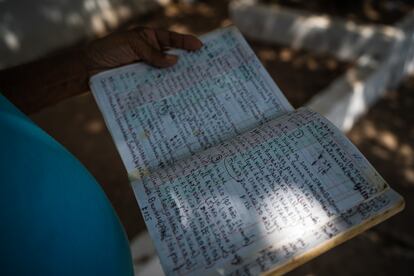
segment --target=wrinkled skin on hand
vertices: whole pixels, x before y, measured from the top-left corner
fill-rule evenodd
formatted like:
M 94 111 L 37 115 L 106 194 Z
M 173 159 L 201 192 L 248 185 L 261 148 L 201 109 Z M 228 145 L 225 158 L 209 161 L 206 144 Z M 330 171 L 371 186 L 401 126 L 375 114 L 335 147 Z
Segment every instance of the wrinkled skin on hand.
M 178 57 L 174 55 L 163 53 L 170 48 L 178 48 L 191 51 L 197 50 L 202 47 L 201 41 L 192 35 L 181 34 L 165 30 L 147 28 L 143 27 L 139 27 L 128 31 L 112 34 L 106 37 L 94 41 L 85 49 L 85 59 L 87 70 L 90 75 L 97 73 L 101 71 L 138 61 L 142 61 L 156 67 L 163 68 L 173 65 L 177 62 Z

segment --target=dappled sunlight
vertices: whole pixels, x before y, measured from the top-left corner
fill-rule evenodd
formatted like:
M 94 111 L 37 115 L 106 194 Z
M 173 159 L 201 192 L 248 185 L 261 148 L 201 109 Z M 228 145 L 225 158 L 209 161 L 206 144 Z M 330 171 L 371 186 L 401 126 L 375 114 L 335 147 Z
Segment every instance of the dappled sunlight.
M 389 131 L 386 131 L 386 130 L 379 134 L 381 138 L 380 139 L 381 144 L 388 149 L 388 150 L 393 151 L 397 150 L 398 142 L 397 138 L 394 134 Z
M 381 75 L 370 77 L 387 57 L 383 53 L 382 49 L 390 49 L 401 58 L 414 51 L 413 46 L 406 52 L 395 46 L 395 42 L 404 41 L 413 34 L 392 26 L 380 25 L 397 23 L 414 5 L 405 1 L 356 1 L 329 1 L 277 0 L 261 1 L 255 6 L 246 6 L 238 17 L 234 17 L 233 11 L 228 9 L 229 0 L 194 1 L 152 0 L 119 0 L 27 1 L 24 12 L 19 1 L 6 0 L 0 2 L 0 68 L 24 62 L 46 54 L 62 47 L 85 44 L 88 39 L 102 36 L 114 30 L 124 30 L 137 25 L 168 29 L 178 32 L 198 35 L 236 23 L 269 73 L 294 107 L 302 107 L 322 91 L 330 89 L 345 92 L 334 94 L 327 103 L 341 102 L 343 106 L 330 117 L 346 130 L 350 129 L 349 136 L 390 184 L 402 193 L 408 202 L 405 216 L 398 223 L 397 234 L 402 228 L 410 238 L 412 229 L 407 226 L 413 213 L 410 202 L 414 193 L 414 97 L 414 77 L 409 78 L 399 89 L 386 94 L 384 99 L 370 109 L 375 93 L 384 91 L 381 87 L 383 79 L 394 81 L 396 74 L 386 78 Z M 91 95 L 87 94 L 58 104 L 31 116 L 34 121 L 71 151 L 100 182 L 120 217 L 130 238 L 145 228 L 123 166 L 110 135 Z M 371 231 L 348 245 L 348 251 L 336 251 L 318 263 L 309 266 L 295 275 L 320 275 L 320 271 L 331 275 L 344 260 L 358 252 L 364 251 L 371 266 L 376 268 L 378 259 L 383 261 L 386 254 L 401 257 L 402 253 L 396 253 L 383 244 L 388 241 L 382 232 Z M 298 223 L 299 219 L 292 216 L 285 230 L 262 240 L 263 244 L 281 244 L 294 236 L 300 237 L 312 232 L 316 226 L 311 215 L 305 218 L 306 224 Z M 207 199 L 196 208 L 190 210 L 190 217 L 180 209 L 182 227 L 187 228 L 197 221 L 194 214 L 202 208 L 220 204 L 221 197 Z M 260 233 L 264 237 L 268 232 L 258 215 L 248 231 Z M 327 212 L 316 203 L 312 213 L 316 217 L 323 217 Z M 245 201 L 235 192 L 231 198 L 241 210 Z M 148 262 L 148 256 L 136 255 L 134 262 L 140 265 Z M 414 252 L 409 245 L 397 246 L 397 251 L 402 248 L 412 254 L 406 258 L 413 260 Z M 414 72 L 414 62 L 407 59 L 404 70 Z M 280 202 L 272 203 L 272 199 L 264 197 L 260 203 L 274 207 Z M 303 197 L 297 183 L 289 183 L 291 190 Z M 231 239 L 249 241 L 242 236 L 247 232 L 240 236 L 234 235 Z M 173 194 L 173 200 L 177 206 L 181 199 Z M 359 261 L 355 260 L 353 264 L 361 273 Z M 276 252 L 274 256 L 283 257 L 284 252 Z M 394 57 L 388 61 L 391 65 L 397 62 Z M 347 7 L 361 6 L 358 10 Z M 378 25 L 362 25 L 367 23 L 374 23 Z M 341 6 L 334 11 L 334 5 Z M 144 131 L 140 135 L 149 135 Z
M 309 128 L 319 128 L 308 125 L 308 131 L 293 123 L 288 128 L 289 116 L 277 122 L 272 121 L 251 132 L 243 134 L 218 146 L 196 153 L 190 157 L 178 160 L 167 167 L 151 166 L 151 174 L 136 179 L 132 184 L 152 237 L 158 248 L 166 274 L 174 272 L 181 274 L 201 271 L 212 273 L 210 268 L 219 267 L 223 275 L 235 270 L 239 264 L 244 263 L 239 272 L 251 270 L 255 276 L 261 270 L 267 270 L 276 264 L 283 264 L 320 245 L 328 249 L 326 242 L 345 232 L 391 202 L 381 197 L 388 193 L 382 180 L 368 167 L 360 163 L 361 169 L 351 169 L 346 174 L 334 160 L 336 155 L 343 156 L 343 163 L 350 156 L 364 162 L 356 152 L 344 152 L 342 147 L 336 148 L 328 154 L 331 143 L 341 145 L 345 142 L 338 131 L 323 142 L 318 142 L 316 137 L 311 137 Z M 360 192 L 355 185 L 362 185 L 351 177 L 355 173 L 369 182 L 370 192 Z M 286 130 L 297 138 L 286 140 L 284 135 L 271 135 L 270 131 Z M 294 144 L 293 152 L 283 153 L 282 144 L 288 148 Z M 371 201 L 380 203 L 366 210 Z M 306 180 L 314 181 L 315 185 L 307 184 Z M 313 256 L 324 251 L 321 247 Z M 319 137 L 327 137 L 321 132 Z
M 306 38 L 314 33 L 317 33 L 326 30 L 330 27 L 331 21 L 330 19 L 324 16 L 309 16 L 307 17 L 299 16 L 293 23 L 289 30 L 289 32 L 293 34 L 292 46 L 296 48 L 303 48 L 306 43 Z
M 292 59 L 293 50 L 288 48 L 284 48 L 281 52 L 280 55 L 280 59 L 284 62 L 290 62 Z
M 365 0 L 355 1 L 332 1 L 316 0 L 312 1 L 302 0 L 260 0 L 259 2 L 270 4 L 276 4 L 284 7 L 304 10 L 308 12 L 320 15 L 326 15 L 342 17 L 357 23 L 374 23 L 393 24 L 413 9 L 413 5 L 412 1 L 406 0 L 378 1 Z
M 398 170 L 401 171 L 405 183 L 411 186 L 414 186 L 414 145 L 400 140 L 401 138 L 391 131 L 382 129 L 381 127 L 377 126 L 372 121 L 364 120 L 355 127 L 359 130 L 358 131 L 354 130 L 350 133 L 351 137 L 356 144 L 363 145 L 377 158 L 386 161 L 398 163 Z
M 291 258 L 305 252 L 324 241 L 323 235 L 319 234 L 322 228 L 329 232 L 327 225 L 335 224 L 336 231 L 343 231 L 349 227 L 341 218 L 341 214 L 327 216 L 327 212 L 335 212 L 332 207 L 326 206 L 316 198 L 308 194 L 301 188 L 299 183 L 289 183 L 283 195 L 279 193 L 269 194 L 263 197 L 258 205 L 246 206 L 247 202 L 252 205 L 235 186 L 241 183 L 225 183 L 227 192 L 222 196 L 202 198 L 194 207 L 195 200 L 187 200 L 179 190 L 175 183 L 169 183 L 168 196 L 162 203 L 157 200 L 153 203 L 160 208 L 155 218 L 156 222 L 150 224 L 156 227 L 152 233 L 155 237 L 154 242 L 167 252 L 171 247 L 167 249 L 165 245 L 169 240 L 183 240 L 179 247 L 187 249 L 181 252 L 189 251 L 185 256 L 181 255 L 179 250 L 172 254 L 177 254 L 178 269 L 193 266 L 195 262 L 203 264 L 213 260 L 216 266 L 222 266 L 219 270 L 222 275 L 234 270 L 234 265 L 243 260 L 245 266 L 241 269 L 250 269 L 254 271 L 271 268 L 273 262 L 286 262 Z M 269 218 L 267 213 L 257 214 L 259 206 L 269 206 L 277 212 L 283 212 L 283 205 L 296 203 L 296 209 L 290 215 L 276 218 L 279 229 L 269 226 L 273 223 Z M 197 243 L 203 244 L 207 243 L 209 247 L 207 253 L 202 253 Z M 263 267 L 255 267 L 254 260 L 261 255 Z M 295 202 L 288 202 L 288 196 L 302 200 L 301 204 Z M 302 216 L 310 211 L 305 209 L 310 207 L 309 202 L 312 206 L 311 215 Z M 226 219 L 227 223 L 219 222 Z M 230 220 L 229 216 L 236 216 Z M 220 186 L 217 182 L 214 186 Z M 333 237 L 328 235 L 327 239 Z
M 205 3 L 201 2 L 192 4 L 183 2 L 179 3 L 172 3 L 168 5 L 165 6 L 164 14 L 168 17 L 182 17 L 184 12 L 184 14 L 194 14 L 198 15 L 202 17 L 211 18 L 216 17 L 215 10 L 209 5 Z
M 351 98 L 350 96 L 349 102 L 347 106 L 347 109 L 344 115 L 340 114 L 344 117 L 339 119 L 343 120 L 341 128 L 345 130 L 349 130 L 354 124 L 358 117 L 358 115 L 366 111 L 367 105 L 365 98 L 364 84 L 360 81 L 356 81 L 352 83 L 353 88 Z
M 381 46 L 376 44 L 369 48 L 365 48 L 364 52 L 354 63 L 355 66 L 349 69 L 343 77 L 337 80 L 326 90 L 312 100 L 309 105 L 314 109 L 322 112 L 342 130 L 348 131 L 356 121 L 368 111 L 369 107 L 382 97 L 387 89 L 396 87 L 403 78 L 412 71 L 413 57 L 413 40 L 412 36 L 405 35 L 411 32 L 413 27 L 410 17 L 400 21 L 395 28 L 394 39 Z M 331 108 L 331 100 L 337 99 L 335 108 Z M 351 52 L 353 51 L 351 47 L 347 47 Z M 381 41 L 386 43 L 383 36 Z
M 293 106 L 298 107 L 302 106 L 321 90 L 329 86 L 333 81 L 347 70 L 350 65 L 340 61 L 328 55 L 316 54 L 301 50 L 296 50 L 291 48 L 273 44 L 261 43 L 253 41 L 248 41 L 259 58 Z
M 7 46 L 11 51 L 15 52 L 19 50 L 21 46 L 20 43 L 18 36 L 13 32 L 9 30 L 4 30 L 3 33 L 3 37 L 4 41 Z
M 259 58 L 265 62 L 273 60 L 277 58 L 277 55 L 275 51 L 271 49 L 264 49 L 258 52 L 258 54 Z M 282 53 L 281 54 L 282 56 Z
M 414 187 L 414 133 L 412 125 L 413 120 L 412 111 L 414 107 L 414 99 L 412 96 L 412 87 L 413 79 L 410 78 L 396 91 L 389 92 L 384 99 L 374 106 L 370 112 L 350 131 L 349 136 L 358 147 L 371 159 L 375 166 L 384 167 L 379 171 L 384 174 L 386 179 L 392 183 L 406 187 Z
M 168 28 L 172 31 L 178 32 L 181 33 L 191 33 L 191 32 L 188 26 L 184 24 L 172 24 L 170 28 Z
M 367 48 L 371 48 L 371 51 L 381 52 L 382 49 L 392 47 L 393 41 L 404 39 L 403 34 L 400 30 L 390 26 L 374 25 L 362 25 L 355 22 L 343 18 L 324 15 L 320 15 L 299 10 L 285 9 L 277 5 L 262 5 L 244 4 L 236 2 L 230 5 L 230 14 L 236 25 L 250 38 L 269 43 L 278 43 L 291 46 L 295 48 L 311 50 L 317 52 L 328 53 L 337 57 L 343 60 L 353 61 L 363 54 Z M 378 58 L 374 54 L 374 59 Z
M 152 0 L 141 0 L 136 3 L 131 0 L 122 1 L 114 0 L 84 0 L 62 1 L 26 1 L 22 3 L 18 1 L 7 0 L 1 2 L 0 17 L 0 33 L 1 37 L 0 46 L 1 66 L 10 66 L 25 62 L 49 53 L 61 47 L 66 47 L 97 36 L 101 36 L 118 27 L 139 13 L 156 8 L 158 4 Z
M 105 128 L 104 124 L 102 120 L 93 120 L 88 122 L 87 122 L 85 126 L 87 132 L 91 133 L 92 134 L 98 134 L 102 132 Z
M 145 25 L 160 28 L 165 28 L 172 29 L 176 31 L 181 30 L 185 30 L 185 32 L 199 35 L 220 27 L 223 26 L 227 26 L 232 23 L 228 21 L 227 10 L 228 0 L 214 0 L 212 1 L 172 1 L 162 7 L 164 9 L 160 12 L 151 16 L 145 20 Z

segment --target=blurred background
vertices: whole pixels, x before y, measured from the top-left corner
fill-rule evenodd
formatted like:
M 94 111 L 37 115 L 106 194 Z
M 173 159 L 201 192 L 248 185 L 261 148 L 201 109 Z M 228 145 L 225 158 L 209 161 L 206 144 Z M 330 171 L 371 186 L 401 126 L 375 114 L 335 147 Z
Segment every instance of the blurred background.
M 340 126 L 391 186 L 406 198 L 406 208 L 402 213 L 289 273 L 291 275 L 412 275 L 414 256 L 414 209 L 411 204 L 414 193 L 414 77 L 412 73 L 414 22 L 414 1 L 369 0 L 339 1 L 264 0 L 260 1 L 192 0 L 40 0 L 36 1 L 0 0 L 0 68 L 6 68 L 74 47 L 81 47 L 91 40 L 111 32 L 139 25 L 143 25 L 199 35 L 217 28 L 233 24 L 239 27 L 272 77 L 295 107 L 309 104 L 326 111 L 326 95 L 340 92 L 340 96 L 327 103 L 333 107 L 328 113 L 341 122 Z M 64 101 L 32 115 L 32 119 L 71 151 L 91 172 L 101 184 L 117 212 L 136 251 L 148 244 L 146 230 L 120 159 L 100 113 L 90 93 Z M 161 273 L 159 268 L 143 269 L 153 258 L 153 249 L 146 253 L 134 253 L 137 275 L 152 275 Z M 356 101 L 354 96 L 361 94 L 363 100 Z M 341 110 L 345 101 L 347 105 L 345 114 Z M 349 83 L 350 77 L 356 74 L 357 79 Z

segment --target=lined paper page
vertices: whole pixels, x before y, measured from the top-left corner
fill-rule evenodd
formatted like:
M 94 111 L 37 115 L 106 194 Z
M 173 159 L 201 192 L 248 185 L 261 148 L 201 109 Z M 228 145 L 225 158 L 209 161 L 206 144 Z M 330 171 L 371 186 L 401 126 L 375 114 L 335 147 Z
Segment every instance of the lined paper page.
M 196 52 L 173 51 L 180 56 L 178 64 L 168 69 L 156 69 L 140 63 L 101 73 L 91 79 L 92 91 L 131 178 L 134 191 L 150 234 L 156 246 L 164 271 L 169 275 L 251 275 L 282 268 L 295 259 L 388 212 L 403 206 L 403 199 L 393 191 L 345 136 L 323 117 L 307 109 L 294 110 L 274 83 L 236 28 L 230 27 L 203 36 L 204 47 Z
M 197 52 L 172 51 L 179 56 L 179 61 L 175 66 L 165 69 L 157 69 L 140 63 L 104 72 L 93 77 L 90 82 L 91 89 L 115 142 L 127 170 L 132 178 L 139 178 L 155 169 L 168 166 L 176 161 L 213 146 L 288 112 L 293 109 L 266 71 L 239 32 L 235 27 L 229 27 L 207 34 L 201 38 L 204 44 L 203 48 Z
M 401 202 L 399 195 L 392 193 L 386 183 L 344 135 L 322 116 L 306 109 L 299 109 L 214 147 L 155 172 L 149 176 L 132 184 L 144 218 L 154 241 L 164 269 L 168 275 L 212 275 L 219 274 L 252 275 L 282 266 L 293 258 L 337 236 Z

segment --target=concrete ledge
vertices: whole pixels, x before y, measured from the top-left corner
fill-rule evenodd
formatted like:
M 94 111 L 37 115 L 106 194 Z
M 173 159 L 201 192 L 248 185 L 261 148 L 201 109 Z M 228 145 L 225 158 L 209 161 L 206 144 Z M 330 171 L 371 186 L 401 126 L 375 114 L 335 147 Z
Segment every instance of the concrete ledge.
M 385 49 L 392 47 L 392 41 L 401 36 L 401 32 L 397 29 L 390 26 L 374 25 L 358 25 L 350 21 L 346 21 L 339 18 L 315 15 L 307 12 L 280 7 L 276 5 L 245 4 L 238 1 L 233 1 L 229 6 L 230 15 L 233 21 L 244 34 L 251 39 L 271 43 L 275 43 L 287 45 L 294 48 L 299 48 L 331 54 L 342 60 L 353 60 L 366 53 L 366 49 L 370 49 L 370 53 L 374 55 L 381 55 Z
M 230 4 L 230 14 L 234 22 L 246 36 L 254 40 L 287 45 L 296 48 L 301 48 L 316 52 L 321 52 L 333 55 L 342 60 L 356 60 L 356 65 L 335 81 L 327 88 L 316 95 L 307 105 L 325 116 L 343 131 L 349 130 L 360 116 L 364 114 L 388 89 L 396 87 L 405 75 L 412 72 L 414 67 L 414 13 L 409 14 L 395 26 L 359 25 L 337 18 L 315 16 L 309 13 L 273 6 L 250 4 L 235 1 Z
M 383 52 L 379 61 L 371 59 L 369 54 L 364 55 L 359 58 L 355 67 L 348 70 L 342 77 L 335 81 L 326 89 L 317 94 L 307 105 L 314 110 L 319 112 L 329 119 L 338 127 L 344 131 L 348 131 L 359 118 L 366 113 L 373 104 L 389 89 L 396 88 L 403 78 L 408 74 L 413 73 L 414 53 L 414 14 L 413 12 L 396 25 L 403 35 L 399 39 L 393 40 L 392 47 Z

